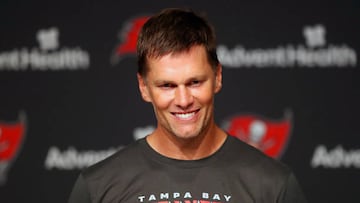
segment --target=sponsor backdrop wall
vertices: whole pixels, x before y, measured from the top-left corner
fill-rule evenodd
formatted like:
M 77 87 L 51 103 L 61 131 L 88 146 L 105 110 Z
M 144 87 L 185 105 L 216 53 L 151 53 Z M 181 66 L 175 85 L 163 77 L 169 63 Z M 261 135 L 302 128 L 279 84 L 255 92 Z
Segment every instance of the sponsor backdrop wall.
M 41 202 L 61 203 L 66 202 L 74 182 L 81 169 L 109 155 L 153 130 L 156 124 L 151 105 L 142 101 L 137 90 L 135 48 L 136 34 L 148 16 L 166 7 L 188 7 L 206 14 L 215 27 L 218 38 L 218 53 L 223 66 L 224 85 L 222 90 L 216 97 L 216 121 L 231 134 L 259 148 L 267 154 L 288 164 L 295 172 L 310 202 L 360 202 L 359 188 L 360 178 L 360 130 L 359 126 L 360 104 L 359 56 L 360 50 L 360 4 L 353 2 L 301 1 L 283 4 L 231 1 L 105 1 L 86 0 L 78 1 L 1 1 L 0 8 L 0 203 Z

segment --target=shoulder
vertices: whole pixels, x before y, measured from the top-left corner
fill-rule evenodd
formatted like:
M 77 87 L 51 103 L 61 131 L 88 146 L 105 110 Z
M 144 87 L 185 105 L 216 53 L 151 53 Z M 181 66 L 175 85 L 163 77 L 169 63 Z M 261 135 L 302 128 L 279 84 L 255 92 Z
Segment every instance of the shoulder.
M 261 176 L 262 178 L 277 179 L 285 179 L 292 173 L 288 166 L 280 161 L 270 157 L 266 155 L 261 151 L 234 137 L 228 135 L 228 140 L 225 159 L 230 163 L 248 174 L 253 174 L 257 176 Z
M 251 193 L 256 194 L 262 193 L 264 195 L 264 199 L 277 199 L 281 202 L 306 202 L 306 199 L 296 178 L 292 170 L 287 165 L 280 161 L 272 158 L 255 148 L 233 137 L 229 137 L 226 152 L 224 153 L 227 160 L 225 164 L 231 165 L 227 169 L 228 173 L 232 173 L 241 179 L 241 184 L 245 185 Z
M 141 139 L 131 144 L 105 159 L 83 170 L 80 175 L 75 185 L 71 198 L 72 202 L 76 202 L 80 199 L 92 200 L 94 202 L 98 202 L 104 195 L 108 193 L 113 195 L 118 193 L 115 191 L 124 191 L 132 180 L 132 178 L 140 174 L 146 167 L 144 162 L 142 146 L 144 141 Z M 78 201 L 81 202 L 91 202 L 89 201 Z M 134 175 L 132 177 L 128 174 Z
M 118 171 L 126 172 L 127 168 L 134 168 L 131 166 L 137 165 L 142 155 L 141 144 L 143 140 L 139 140 L 121 149 L 112 155 L 108 157 L 103 160 L 98 162 L 83 170 L 82 173 L 83 177 L 87 180 L 103 178 L 109 177 L 110 179 L 112 175 L 116 175 Z

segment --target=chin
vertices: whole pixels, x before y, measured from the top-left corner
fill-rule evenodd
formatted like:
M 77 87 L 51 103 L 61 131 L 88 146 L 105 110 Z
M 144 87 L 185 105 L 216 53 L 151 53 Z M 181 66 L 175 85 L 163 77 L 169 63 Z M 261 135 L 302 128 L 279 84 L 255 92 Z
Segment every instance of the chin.
M 199 133 L 189 132 L 191 133 L 176 133 L 174 134 L 177 138 L 185 140 L 189 140 L 199 137 Z

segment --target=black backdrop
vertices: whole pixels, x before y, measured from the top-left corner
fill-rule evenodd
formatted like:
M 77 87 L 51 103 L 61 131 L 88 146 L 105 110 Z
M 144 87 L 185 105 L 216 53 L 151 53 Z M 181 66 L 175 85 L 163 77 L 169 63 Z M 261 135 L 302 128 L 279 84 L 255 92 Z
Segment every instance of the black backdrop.
M 238 118 L 262 121 L 268 131 L 285 122 L 289 122 L 290 128 L 287 132 L 275 130 L 273 134 L 268 134 L 257 144 L 263 144 L 267 141 L 278 141 L 280 131 L 285 140 L 279 147 L 280 152 L 274 157 L 288 164 L 295 172 L 310 202 L 360 202 L 358 190 L 360 179 L 360 130 L 358 126 L 360 91 L 358 54 L 360 50 L 360 5 L 355 2 L 301 1 L 288 3 L 274 3 L 230 1 L 215 2 L 203 1 L 97 1 L 93 0 L 71 1 L 1 1 L 0 9 L 0 175 L 3 179 L 0 186 L 0 202 L 66 202 L 76 177 L 82 168 L 110 154 L 152 130 L 156 123 L 150 105 L 142 101 L 137 90 L 136 75 L 136 61 L 130 40 L 126 54 L 115 51 L 130 37 L 134 38 L 138 19 L 148 16 L 166 7 L 188 7 L 206 14 L 215 27 L 219 46 L 218 53 L 223 66 L 224 87 L 216 98 L 216 119 L 225 129 Z M 245 139 L 250 139 L 249 124 L 237 125 Z

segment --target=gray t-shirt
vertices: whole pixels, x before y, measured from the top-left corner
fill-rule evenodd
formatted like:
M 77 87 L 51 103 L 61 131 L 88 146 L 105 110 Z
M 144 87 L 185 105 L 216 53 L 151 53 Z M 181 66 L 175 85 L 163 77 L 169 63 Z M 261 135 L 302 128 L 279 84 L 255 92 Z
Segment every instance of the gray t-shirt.
M 295 177 L 289 168 L 236 138 L 228 136 L 222 147 L 214 154 L 204 159 L 187 161 L 167 158 L 159 154 L 150 147 L 144 138 L 139 140 L 108 158 L 86 169 L 81 173 L 76 182 L 70 197 L 69 203 L 143 203 L 227 203 L 305 203 L 306 201 L 302 191 Z

